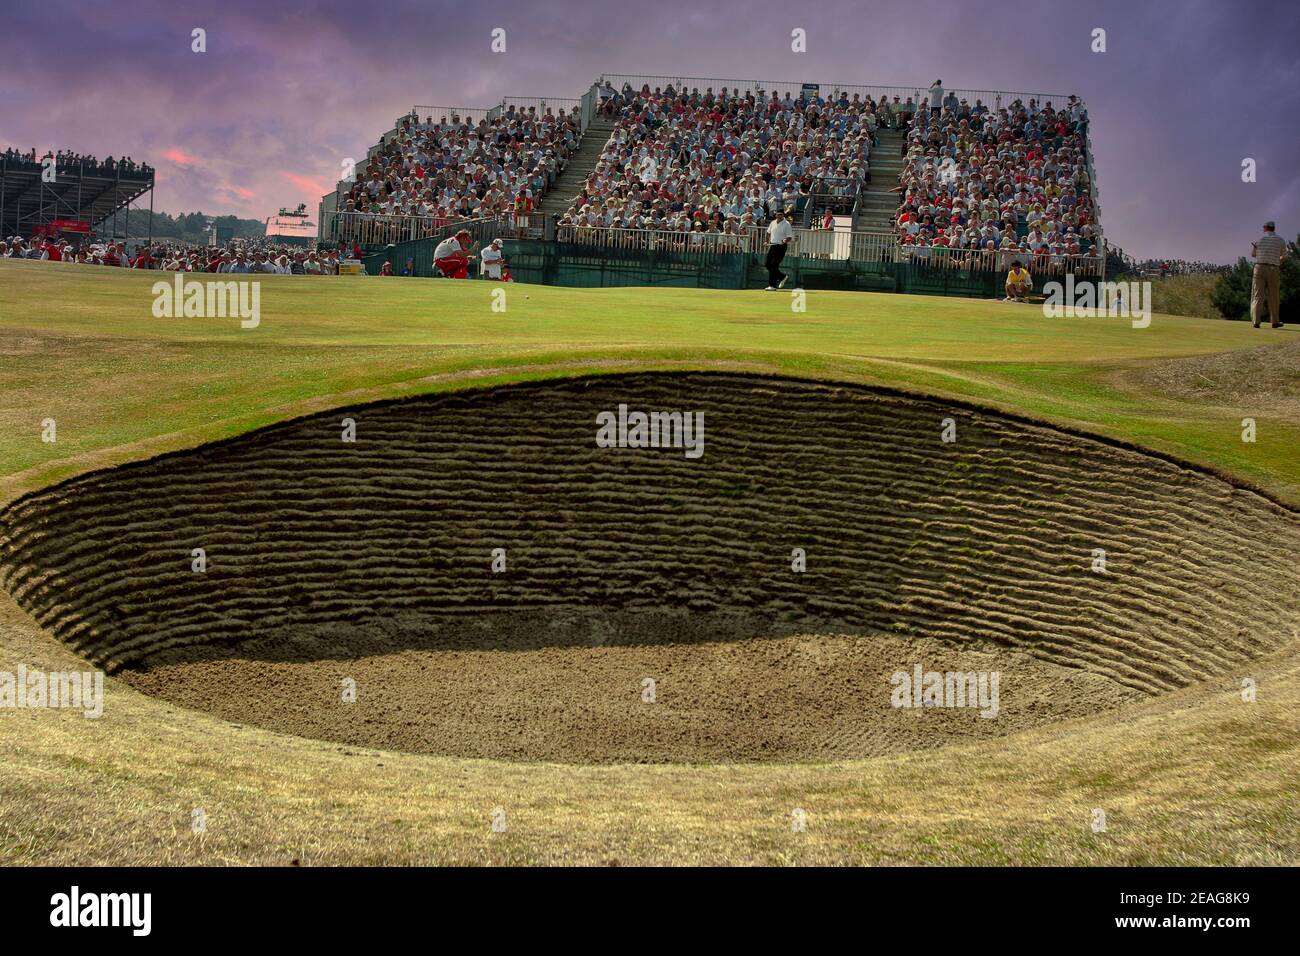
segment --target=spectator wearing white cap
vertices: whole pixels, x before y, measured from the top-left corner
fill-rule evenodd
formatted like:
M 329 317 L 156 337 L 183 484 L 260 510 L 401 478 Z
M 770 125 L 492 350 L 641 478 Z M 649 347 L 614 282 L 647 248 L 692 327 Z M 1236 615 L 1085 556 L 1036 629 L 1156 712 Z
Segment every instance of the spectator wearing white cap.
M 505 259 L 501 247 L 500 239 L 495 239 L 480 253 L 481 265 L 481 274 L 483 278 L 497 280 L 501 280 L 503 276 L 502 271 L 505 264 Z

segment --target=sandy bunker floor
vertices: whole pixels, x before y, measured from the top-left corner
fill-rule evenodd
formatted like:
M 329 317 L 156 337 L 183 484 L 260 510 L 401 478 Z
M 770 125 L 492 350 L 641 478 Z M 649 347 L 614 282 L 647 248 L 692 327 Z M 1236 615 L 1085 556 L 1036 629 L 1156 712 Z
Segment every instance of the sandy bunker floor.
M 0 581 L 46 628 L 145 692 L 236 720 L 358 745 L 470 756 L 585 761 L 837 759 L 928 747 L 1088 714 L 1209 678 L 1296 640 L 1300 601 L 1287 579 L 1300 550 L 1297 516 L 1252 493 L 1185 466 L 1011 418 L 873 390 L 741 375 L 694 373 L 608 376 L 419 398 L 321 414 L 195 450 L 73 480 L 20 501 L 0 515 Z M 595 415 L 623 403 L 634 409 L 705 412 L 705 455 L 689 460 L 680 449 L 598 449 Z M 980 708 L 891 707 L 892 673 L 927 670 L 999 672 L 998 717 L 980 717 Z M 339 441 L 341 419 L 356 420 L 357 442 Z M 191 571 L 192 548 L 206 549 L 207 572 Z M 507 571 L 491 571 L 492 549 L 506 549 Z M 807 571 L 791 571 L 793 548 L 807 551 Z M 957 426 L 957 442 L 939 441 L 946 418 Z M 1106 550 L 1106 573 L 1094 572 L 1095 549 Z M 343 701 L 343 680 L 355 681 L 356 702 Z
M 600 762 L 838 759 L 934 747 L 964 739 L 992 736 L 1121 705 L 1146 695 L 1103 677 L 992 646 L 983 651 L 881 634 L 744 638 L 664 644 L 613 644 L 599 636 L 620 626 L 620 613 L 589 615 L 581 612 L 547 622 L 537 614 L 479 617 L 445 626 L 372 629 L 348 636 L 358 655 L 339 660 L 283 660 L 286 634 L 232 649 L 228 658 L 164 661 L 122 675 L 141 691 L 232 719 L 353 744 L 473 757 Z M 996 707 L 974 708 L 894 708 L 892 675 L 903 667 L 911 679 L 915 662 L 928 671 L 999 672 Z M 550 646 L 529 638 L 529 631 L 567 627 L 592 634 L 591 646 Z M 343 702 L 344 679 L 355 682 L 355 701 Z M 309 644 L 326 636 L 304 631 L 297 639 Z M 633 612 L 654 622 L 656 612 Z

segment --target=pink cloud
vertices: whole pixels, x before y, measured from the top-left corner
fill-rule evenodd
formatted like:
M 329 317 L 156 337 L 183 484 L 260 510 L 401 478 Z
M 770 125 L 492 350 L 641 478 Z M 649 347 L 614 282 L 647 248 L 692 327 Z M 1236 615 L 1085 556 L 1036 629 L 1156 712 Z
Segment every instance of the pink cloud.
M 317 200 L 322 195 L 331 190 L 333 184 L 326 183 L 319 178 L 307 176 L 292 172 L 282 170 L 281 175 L 295 186 L 299 191 L 313 200 Z
M 196 164 L 195 158 L 178 148 L 173 147 L 166 150 L 161 154 L 162 158 L 184 166 L 192 166 Z

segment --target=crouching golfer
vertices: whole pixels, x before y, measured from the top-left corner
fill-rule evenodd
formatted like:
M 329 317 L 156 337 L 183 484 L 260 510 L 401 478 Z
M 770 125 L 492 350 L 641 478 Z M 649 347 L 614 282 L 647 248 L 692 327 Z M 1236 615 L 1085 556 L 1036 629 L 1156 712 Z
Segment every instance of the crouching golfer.
M 444 277 L 463 279 L 468 279 L 469 255 L 468 251 L 471 245 L 471 237 L 468 230 L 462 230 L 439 243 L 434 252 L 435 265 Z
M 1012 265 L 1006 280 L 1006 301 L 1022 301 L 1032 290 L 1032 279 L 1028 270 L 1023 267 L 1019 260 L 1015 260 Z

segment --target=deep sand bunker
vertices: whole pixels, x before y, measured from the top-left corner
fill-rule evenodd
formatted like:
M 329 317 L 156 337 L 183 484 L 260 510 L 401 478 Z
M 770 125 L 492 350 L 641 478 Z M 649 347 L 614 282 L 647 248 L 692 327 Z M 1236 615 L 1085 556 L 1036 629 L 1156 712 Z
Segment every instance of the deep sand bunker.
M 0 581 L 44 627 L 143 691 L 235 720 L 357 745 L 469 756 L 588 761 L 831 759 L 935 746 L 1095 712 L 1226 673 L 1297 640 L 1300 606 L 1294 586 L 1300 538 L 1298 517 L 1259 495 L 1187 466 L 1010 417 L 866 388 L 721 373 L 645 373 L 517 385 L 338 409 L 188 451 L 89 475 L 25 497 L 0 514 Z M 622 405 L 638 411 L 704 412 L 704 450 L 598 448 L 597 415 Z M 997 717 L 981 717 L 980 708 L 893 708 L 891 674 L 924 670 L 999 672 Z M 356 442 L 341 441 L 343 418 L 355 419 Z M 191 570 L 193 548 L 206 551 L 207 571 Z M 805 549 L 807 571 L 792 571 L 793 549 Z M 945 418 L 955 420 L 956 442 L 940 441 Z M 1094 549 L 1105 549 L 1106 573 L 1094 572 Z M 505 548 L 506 571 L 492 571 L 496 548 Z M 342 699 L 347 678 L 356 682 L 356 702 Z

